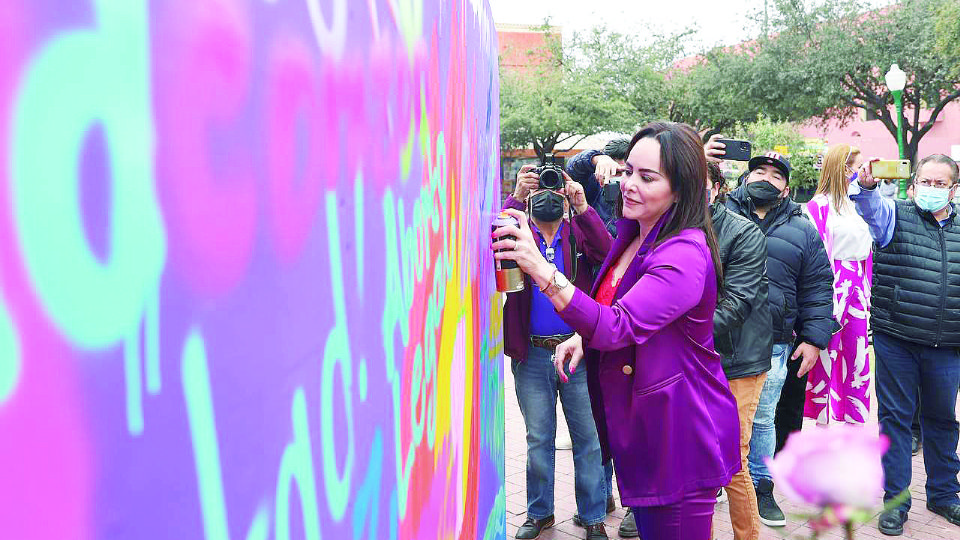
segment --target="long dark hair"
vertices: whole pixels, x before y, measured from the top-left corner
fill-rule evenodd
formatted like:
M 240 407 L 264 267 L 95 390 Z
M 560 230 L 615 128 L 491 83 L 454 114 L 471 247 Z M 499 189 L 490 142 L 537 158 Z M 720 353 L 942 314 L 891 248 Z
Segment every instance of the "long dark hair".
M 719 290 L 722 284 L 722 266 L 719 256 L 718 241 L 712 225 L 712 218 L 707 204 L 706 181 L 708 173 L 707 164 L 699 135 L 693 128 L 686 124 L 670 122 L 652 122 L 645 126 L 632 138 L 628 152 L 643 138 L 654 138 L 660 145 L 660 165 L 665 176 L 669 179 L 672 192 L 677 195 L 676 206 L 670 218 L 660 230 L 655 246 L 659 245 L 686 229 L 695 228 L 703 231 L 710 249 Z

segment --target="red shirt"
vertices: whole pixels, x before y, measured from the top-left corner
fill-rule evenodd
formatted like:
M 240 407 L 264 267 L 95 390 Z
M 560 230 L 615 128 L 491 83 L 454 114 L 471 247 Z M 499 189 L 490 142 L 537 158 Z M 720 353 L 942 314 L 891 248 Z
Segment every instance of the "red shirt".
M 608 270 L 597 290 L 595 300 L 600 304 L 606 306 L 612 306 L 618 283 L 614 281 L 615 274 L 613 265 Z

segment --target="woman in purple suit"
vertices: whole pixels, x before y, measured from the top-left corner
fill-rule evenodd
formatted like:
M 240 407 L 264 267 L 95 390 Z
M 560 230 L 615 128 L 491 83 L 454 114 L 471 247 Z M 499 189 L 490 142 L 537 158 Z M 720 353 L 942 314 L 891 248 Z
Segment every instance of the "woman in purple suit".
M 618 235 L 590 295 L 574 287 L 542 257 L 520 212 L 516 214 L 522 226 L 498 228 L 494 236 L 514 235 L 518 240 L 503 239 L 494 243 L 497 258 L 514 260 L 552 300 L 561 317 L 579 333 L 556 349 L 555 366 L 563 379 L 585 358 L 592 407 L 605 457 L 613 456 L 622 503 L 633 507 L 642 538 L 656 539 L 709 540 L 716 493 L 740 469 L 738 413 L 713 344 L 713 317 L 722 272 L 707 205 L 705 160 L 699 136 L 685 124 L 652 123 L 634 135 L 625 167 L 626 178 L 622 183 L 622 217 L 618 223 Z

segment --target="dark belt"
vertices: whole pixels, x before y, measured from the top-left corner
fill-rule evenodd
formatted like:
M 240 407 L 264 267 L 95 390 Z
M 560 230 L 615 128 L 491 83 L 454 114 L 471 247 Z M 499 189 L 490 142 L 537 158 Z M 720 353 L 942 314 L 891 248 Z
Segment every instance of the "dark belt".
M 557 346 L 574 335 L 572 332 L 568 334 L 545 336 L 531 336 L 530 341 L 533 346 L 551 350 L 549 351 L 554 352 Z

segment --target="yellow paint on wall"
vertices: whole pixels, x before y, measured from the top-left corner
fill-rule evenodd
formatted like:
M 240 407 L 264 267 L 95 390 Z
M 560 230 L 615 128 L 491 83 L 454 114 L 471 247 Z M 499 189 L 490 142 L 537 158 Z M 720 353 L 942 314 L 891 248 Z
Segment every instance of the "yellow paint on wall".
M 447 288 L 446 295 L 441 317 L 440 334 L 440 343 L 438 349 L 436 391 L 436 430 L 438 441 L 433 447 L 435 464 L 443 448 L 442 439 L 451 430 L 451 391 L 452 387 L 451 374 L 451 363 L 458 360 L 452 358 L 457 335 L 457 327 L 460 317 L 454 301 L 459 298 L 458 286 L 453 279 L 448 279 L 446 284 Z M 453 297 L 456 292 L 458 297 Z
M 471 440 L 473 413 L 473 394 L 475 375 L 474 369 L 475 361 L 473 356 L 474 344 L 472 343 L 465 347 L 466 354 L 465 363 L 465 390 L 464 403 L 469 405 L 464 407 L 463 435 L 461 440 L 464 440 L 461 477 L 466 479 L 468 472 L 468 466 L 470 462 L 470 455 L 475 443 Z M 476 335 L 472 330 L 474 329 L 473 310 L 470 291 L 466 291 L 466 295 L 460 297 L 460 302 L 463 307 L 464 326 L 468 329 L 467 335 L 472 338 Z M 465 500 L 467 482 L 463 481 L 461 485 L 461 500 Z M 467 283 L 473 283 L 468 269 Z M 478 449 L 480 444 L 476 444 Z
M 502 331 L 503 323 L 503 293 L 495 292 L 490 301 L 490 313 L 489 317 L 490 325 L 490 340 L 487 360 L 495 360 L 503 351 L 503 335 Z

